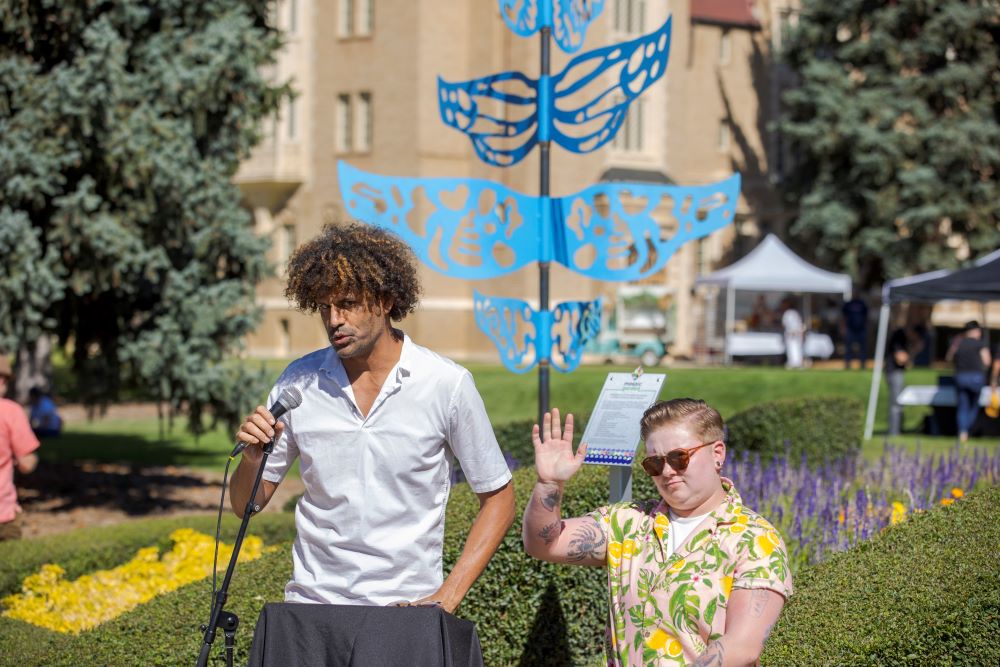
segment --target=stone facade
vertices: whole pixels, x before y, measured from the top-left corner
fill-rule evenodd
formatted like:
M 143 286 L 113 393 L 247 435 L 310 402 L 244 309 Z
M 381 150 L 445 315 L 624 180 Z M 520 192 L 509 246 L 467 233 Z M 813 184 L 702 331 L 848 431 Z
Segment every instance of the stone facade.
M 539 39 L 515 37 L 504 25 L 495 0 L 281 0 L 275 7 L 275 23 L 287 33 L 287 44 L 271 74 L 278 80 L 290 79 L 297 95 L 268 130 L 266 139 L 235 176 L 260 234 L 271 237 L 276 276 L 262 283 L 257 293 L 265 314 L 261 327 L 246 343 L 249 356 L 291 358 L 327 344 L 319 322 L 290 308 L 283 296 L 283 266 L 294 246 L 316 235 L 324 224 L 348 220 L 337 184 L 338 159 L 366 171 L 398 176 L 487 178 L 527 193 L 538 192 L 538 151 L 510 169 L 492 168 L 478 161 L 467 138 L 440 122 L 436 98 L 437 76 L 456 82 L 510 69 L 538 76 Z M 780 177 L 780 143 L 765 128 L 775 115 L 781 80 L 772 53 L 780 38 L 774 29 L 790 14 L 789 2 L 749 2 L 745 0 L 607 0 L 603 13 L 590 28 L 583 51 L 654 31 L 672 14 L 672 46 L 666 74 L 644 94 L 614 144 L 586 156 L 552 148 L 551 194 L 558 197 L 619 174 L 688 185 L 716 181 L 738 169 L 745 179 L 736 224 L 679 250 L 660 274 L 643 282 L 664 287 L 675 314 L 674 355 L 692 355 L 706 335 L 714 296 L 692 289 L 694 278 L 746 252 L 763 232 L 783 230 L 787 218 L 774 194 L 774 179 Z M 538 272 L 533 266 L 499 279 L 472 282 L 453 279 L 423 267 L 424 298 L 418 311 L 401 325 L 413 338 L 445 355 L 464 360 L 496 360 L 496 350 L 473 322 L 472 291 L 537 302 Z M 588 280 L 553 264 L 550 301 L 604 297 L 613 303 L 619 284 Z M 558 72 L 570 58 L 553 45 L 552 72 Z

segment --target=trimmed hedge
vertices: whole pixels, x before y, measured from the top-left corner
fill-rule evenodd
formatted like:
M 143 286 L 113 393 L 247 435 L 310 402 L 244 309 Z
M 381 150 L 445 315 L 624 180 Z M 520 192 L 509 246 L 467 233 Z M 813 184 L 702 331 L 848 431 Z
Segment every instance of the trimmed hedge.
M 958 500 L 954 506 L 911 518 L 870 542 L 796 575 L 796 593 L 766 648 L 766 665 L 998 664 L 1000 649 L 990 643 L 1000 630 L 1000 591 L 996 585 L 1000 528 L 992 519 L 992 509 L 1000 503 L 1000 491 L 996 488 Z M 586 665 L 602 663 L 606 608 L 605 570 L 546 564 L 522 554 L 519 518 L 458 612 L 477 623 L 487 665 Z M 130 665 L 139 662 L 158 665 L 190 664 L 197 656 L 202 635 L 197 627 L 208 619 L 209 605 L 207 584 L 201 581 L 162 597 L 78 637 L 66 636 L 0 617 L 0 665 Z M 245 663 L 256 618 L 265 601 L 280 600 L 292 567 L 288 542 L 282 549 L 238 568 L 227 607 L 241 617 L 236 659 Z M 181 517 L 71 533 L 45 542 L 54 549 L 60 540 L 78 569 L 90 548 L 109 549 L 120 562 L 130 557 L 132 545 L 144 546 L 164 539 L 175 524 L 213 526 L 211 517 Z M 449 503 L 444 552 L 447 569 L 456 561 L 479 502 L 465 485 L 457 486 Z M 563 509 L 567 516 L 582 514 L 606 502 L 609 479 L 605 467 L 587 467 L 569 484 Z M 251 521 L 251 533 L 279 538 L 292 536 L 292 516 L 266 513 Z M 534 470 L 524 469 L 514 473 L 519 516 L 534 483 Z M 34 566 L 53 561 L 29 541 L 0 547 L 0 559 L 21 549 L 36 554 Z M 127 548 L 113 549 L 106 543 L 123 544 L 128 540 L 113 538 L 116 529 L 147 533 L 146 541 L 133 536 Z M 654 492 L 648 476 L 634 475 L 635 497 L 651 497 Z M 223 664 L 221 635 L 211 664 Z M 230 538 L 235 524 L 230 523 L 225 534 Z
M 864 413 L 861 401 L 847 397 L 809 398 L 784 399 L 783 400 L 763 403 L 736 414 L 726 420 L 729 434 L 728 445 L 737 450 L 755 451 L 765 458 L 788 455 L 793 462 L 804 456 L 810 462 L 820 462 L 860 452 Z
M 1000 523 L 994 518 L 1000 502 L 1000 487 L 993 487 L 962 498 L 951 506 L 911 517 L 868 542 L 801 572 L 794 583 L 797 590 L 779 621 L 763 655 L 765 665 L 801 665 L 1000 665 L 1000 551 Z

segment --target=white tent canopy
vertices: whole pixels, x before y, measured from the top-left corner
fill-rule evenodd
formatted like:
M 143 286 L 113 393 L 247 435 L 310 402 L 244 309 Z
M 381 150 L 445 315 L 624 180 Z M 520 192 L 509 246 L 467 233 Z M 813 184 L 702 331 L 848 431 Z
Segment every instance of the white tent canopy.
M 696 279 L 696 285 L 712 285 L 739 290 L 762 291 L 777 291 L 801 293 L 838 293 L 849 299 L 852 285 L 850 276 L 827 271 L 811 265 L 793 252 L 775 235 L 769 234 L 756 248 L 743 258 L 727 267 Z
M 707 275 L 696 278 L 695 285 L 711 285 L 726 289 L 726 363 L 730 361 L 729 337 L 734 334 L 735 294 L 737 290 L 752 291 L 770 291 L 796 293 L 830 293 L 841 294 L 846 299 L 851 298 L 852 282 L 849 275 L 830 272 L 811 265 L 793 252 L 776 235 L 770 234 L 747 255 L 733 264 Z

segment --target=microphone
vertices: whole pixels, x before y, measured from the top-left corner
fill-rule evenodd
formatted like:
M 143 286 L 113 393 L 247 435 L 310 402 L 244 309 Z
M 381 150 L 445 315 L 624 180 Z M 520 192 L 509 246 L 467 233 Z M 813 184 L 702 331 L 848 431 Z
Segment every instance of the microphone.
M 302 401 L 302 395 L 298 388 L 294 387 L 286 387 L 279 395 L 274 404 L 270 407 L 269 411 L 276 420 L 280 418 L 283 414 L 298 407 Z M 238 442 L 231 453 L 230 458 L 234 457 L 245 449 L 247 444 L 242 442 Z

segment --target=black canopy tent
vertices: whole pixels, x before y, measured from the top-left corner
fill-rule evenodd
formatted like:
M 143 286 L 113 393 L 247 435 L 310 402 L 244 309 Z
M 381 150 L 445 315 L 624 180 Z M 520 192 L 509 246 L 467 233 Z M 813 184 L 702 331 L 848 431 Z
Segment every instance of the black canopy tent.
M 866 439 L 872 436 L 886 345 L 888 322 L 891 306 L 896 303 L 909 302 L 935 303 L 944 300 L 978 301 L 983 304 L 992 301 L 1000 301 L 1000 249 L 977 260 L 968 268 L 957 270 L 940 270 L 885 282 L 883 287 L 874 364 L 864 434 Z

